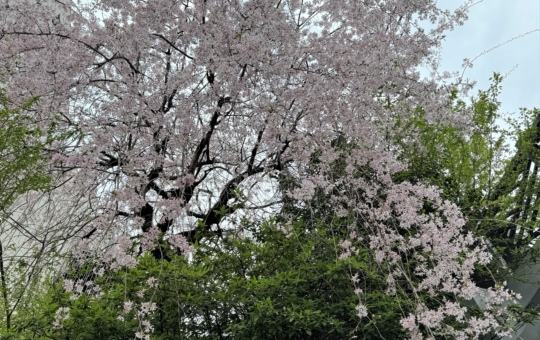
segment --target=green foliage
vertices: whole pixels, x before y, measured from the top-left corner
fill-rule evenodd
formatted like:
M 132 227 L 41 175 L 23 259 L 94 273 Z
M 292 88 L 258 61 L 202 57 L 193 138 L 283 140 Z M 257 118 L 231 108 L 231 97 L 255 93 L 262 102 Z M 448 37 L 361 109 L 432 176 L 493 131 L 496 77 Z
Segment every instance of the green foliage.
M 11 214 L 10 207 L 19 195 L 31 190 L 43 191 L 48 190 L 52 183 L 52 178 L 47 172 L 46 166 L 47 156 L 45 152 L 45 146 L 66 137 L 68 135 L 57 132 L 53 122 L 45 131 L 39 128 L 32 114 L 32 107 L 39 100 L 35 98 L 16 108 L 10 107 L 8 99 L 5 94 L 4 89 L 0 88 L 0 224 Z M 5 332 L 9 332 L 10 320 L 23 317 L 30 310 L 38 305 L 36 301 L 29 302 L 25 293 L 31 291 L 39 291 L 39 283 L 31 274 L 41 272 L 40 268 L 30 268 L 26 260 L 32 263 L 34 259 L 7 258 L 6 252 L 16 253 L 15 245 L 5 244 L 3 238 L 0 242 L 0 297 L 2 301 L 0 305 L 0 328 L 6 328 Z
M 19 108 L 10 108 L 3 89 L 0 89 L 0 207 L 3 211 L 12 203 L 17 196 L 30 190 L 43 190 L 48 188 L 51 183 L 51 177 L 43 171 L 44 162 L 44 144 L 49 138 L 41 129 L 33 126 L 32 118 L 24 113 L 38 100 L 33 99 Z
M 40 299 L 39 307 L 18 320 L 12 331 L 11 339 L 132 339 L 139 326 L 134 310 L 122 315 L 124 301 L 132 301 L 135 309 L 140 303 L 152 301 L 159 307 L 150 320 L 154 329 L 151 338 L 160 340 L 179 339 L 348 339 L 355 335 L 363 339 L 403 338 L 405 334 L 399 323 L 401 312 L 407 309 L 407 301 L 401 295 L 389 296 L 383 293 L 385 282 L 364 251 L 348 260 L 337 260 L 340 249 L 337 239 L 331 236 L 328 230 L 322 227 L 306 232 L 306 224 L 301 220 L 294 223 L 287 236 L 271 221 L 258 226 L 251 226 L 253 238 L 217 239 L 207 245 L 199 245 L 196 253 L 189 260 L 184 257 L 171 255 L 172 261 L 157 260 L 150 255 L 143 256 L 135 269 L 109 273 L 96 281 L 105 294 L 98 299 L 83 295 L 74 301 L 62 290 L 61 281 L 53 285 Z M 361 301 L 369 308 L 370 316 L 361 322 L 355 309 L 359 301 L 350 272 L 363 272 L 362 282 L 371 285 Z M 60 307 L 70 307 L 69 317 L 60 329 L 52 329 L 56 310 Z M 146 281 L 150 276 L 158 279 L 159 289 L 151 289 Z M 145 288 L 144 295 L 138 295 Z M 119 321 L 119 315 L 126 321 Z
M 472 125 L 465 127 L 427 121 L 424 110 L 418 108 L 413 118 L 400 124 L 400 132 L 396 137 L 396 142 L 401 145 L 400 158 L 410 165 L 395 178 L 399 181 L 421 182 L 442 188 L 442 197 L 457 204 L 466 215 L 486 204 L 486 200 L 496 181 L 501 178 L 509 149 L 507 143 L 509 131 L 500 127 L 501 116 L 498 110 L 500 103 L 496 100 L 501 88 L 502 77 L 494 73 L 493 83 L 487 91 L 480 91 L 469 106 L 457 97 L 456 92 L 452 96 L 451 108 L 457 116 L 468 110 L 472 115 Z
M 452 95 L 450 108 L 458 115 L 468 111 L 472 116 L 471 126 L 456 126 L 428 121 L 423 110 L 419 108 L 412 119 L 401 123 L 400 133 L 396 135 L 396 142 L 402 146 L 400 152 L 401 159 L 409 164 L 408 168 L 397 175 L 395 180 L 400 181 L 420 182 L 436 186 L 441 189 L 442 197 L 458 205 L 467 219 L 466 230 L 474 232 L 478 236 L 483 236 L 493 242 L 496 237 L 493 232 L 501 223 L 506 224 L 504 217 L 485 213 L 489 210 L 506 211 L 513 198 L 510 192 L 498 193 L 501 183 L 508 180 L 508 169 L 510 149 L 508 142 L 514 132 L 501 127 L 502 117 L 498 110 L 500 105 L 497 98 L 501 90 L 502 77 L 496 73 L 491 79 L 493 83 L 487 91 L 479 91 L 469 106 L 458 98 L 456 92 Z M 496 260 L 492 265 L 492 272 L 499 275 L 495 278 L 486 269 L 478 268 L 477 282 L 486 287 L 493 284 L 494 279 L 503 279 L 507 272 L 499 270 L 501 265 L 496 254 Z
M 29 127 L 31 120 L 22 113 L 27 109 L 37 100 L 31 100 L 20 108 L 11 109 L 8 105 L 8 101 L 2 88 L 0 88 L 0 222 L 6 217 L 8 209 L 17 196 L 29 190 L 45 189 L 50 184 L 50 177 L 43 173 L 42 164 L 43 146 L 39 140 L 42 135 L 41 129 Z M 0 241 L 0 289 L 2 301 L 0 309 L 4 327 L 9 328 L 9 320 L 11 316 L 10 303 L 11 293 L 17 291 L 19 287 L 11 287 L 12 276 L 6 273 L 4 255 L 7 246 Z M 23 273 L 8 273 L 20 277 Z M 18 271 L 24 266 L 15 266 Z
M 520 120 L 505 119 L 499 112 L 500 103 L 497 98 L 501 90 L 502 76 L 494 74 L 490 88 L 486 91 L 480 91 L 469 106 L 453 95 L 451 108 L 457 114 L 469 110 L 472 114 L 472 125 L 464 127 L 447 125 L 437 122 L 428 122 L 423 111 L 419 108 L 412 120 L 400 123 L 401 132 L 396 135 L 396 140 L 401 146 L 401 159 L 409 164 L 409 168 L 395 176 L 397 181 L 421 182 L 437 186 L 442 190 L 442 197 L 458 205 L 468 220 L 464 232 L 470 231 L 486 239 L 494 256 L 493 260 L 488 267 L 477 266 L 474 277 L 476 284 L 484 288 L 511 279 L 524 280 L 519 273 L 540 259 L 540 247 L 530 245 L 540 235 L 537 219 L 540 202 L 536 199 L 540 190 L 538 174 L 540 131 L 540 111 L 536 109 L 528 110 L 522 108 Z M 536 309 L 513 306 L 512 311 L 519 323 L 530 323 L 539 317 Z M 515 140 L 515 149 L 508 146 L 511 140 Z

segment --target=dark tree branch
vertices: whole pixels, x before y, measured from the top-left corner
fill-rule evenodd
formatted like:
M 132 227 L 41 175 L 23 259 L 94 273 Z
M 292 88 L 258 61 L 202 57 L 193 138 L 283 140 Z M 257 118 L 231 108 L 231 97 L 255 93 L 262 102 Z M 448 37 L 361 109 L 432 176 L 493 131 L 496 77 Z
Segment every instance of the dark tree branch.
M 101 166 L 108 168 L 110 168 L 121 165 L 117 157 L 111 155 L 104 151 L 99 152 L 103 155 L 103 156 L 98 163 Z
M 170 197 L 167 191 L 162 190 L 153 180 L 152 182 L 151 182 L 147 184 L 147 188 L 154 191 L 161 197 L 165 199 L 167 199 Z
M 254 147 L 252 150 L 250 159 L 248 165 L 248 173 L 252 171 L 253 169 L 255 158 L 257 154 L 258 149 L 265 129 L 263 127 L 263 129 L 259 131 L 257 138 L 257 142 L 256 142 Z
M 154 209 L 151 204 L 147 202 L 136 214 L 138 216 L 143 218 L 144 220 L 142 228 L 143 232 L 147 232 L 151 229 L 152 225 L 154 210 Z
M 155 33 L 153 35 L 158 37 L 162 39 L 168 44 L 175 50 L 177 51 L 187 58 L 191 60 L 193 60 L 195 59 L 183 51 L 179 49 L 179 48 L 163 36 L 163 35 Z

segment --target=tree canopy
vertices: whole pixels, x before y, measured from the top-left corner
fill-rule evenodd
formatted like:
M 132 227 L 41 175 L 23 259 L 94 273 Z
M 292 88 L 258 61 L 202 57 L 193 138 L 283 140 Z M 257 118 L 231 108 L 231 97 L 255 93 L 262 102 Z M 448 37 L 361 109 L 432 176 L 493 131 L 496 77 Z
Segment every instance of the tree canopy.
M 435 1 L 338 1 L 255 0 L 153 1 L 106 0 L 27 3 L 0 0 L 0 60 L 10 105 L 32 113 L 36 130 L 51 126 L 65 138 L 50 140 L 48 164 L 57 183 L 53 193 L 71 197 L 59 210 L 50 209 L 45 216 L 55 219 L 54 232 L 41 234 L 42 250 L 66 258 L 62 272 L 44 277 L 51 287 L 41 294 L 46 313 L 21 312 L 22 325 L 16 329 L 27 337 L 104 337 L 169 338 L 180 335 L 195 338 L 300 338 L 387 337 L 476 339 L 486 333 L 511 334 L 515 296 L 496 275 L 489 274 L 494 245 L 514 255 L 507 239 L 496 241 L 493 228 L 488 221 L 515 206 L 520 212 L 512 212 L 513 244 L 522 246 L 524 237 L 536 237 L 535 226 L 517 229 L 524 215 L 535 223 L 534 190 L 519 185 L 524 194 L 513 194 L 531 148 L 522 148 L 506 168 L 502 164 L 504 135 L 495 129 L 499 76 L 494 76 L 494 85 L 469 106 L 462 100 L 471 86 L 444 76 L 433 79 L 422 78 L 418 67 L 436 64 L 436 52 L 446 32 L 466 19 L 467 3 L 452 12 L 438 9 Z M 466 307 L 464 302 L 474 297 L 485 300 L 484 309 Z M 487 278 L 486 291 L 477 288 L 478 278 Z M 522 145 L 530 145 L 529 132 L 523 132 Z M 109 320 L 110 328 L 94 327 L 103 320 Z M 39 96 L 29 109 L 25 104 Z M 27 189 L 17 184 L 19 194 Z

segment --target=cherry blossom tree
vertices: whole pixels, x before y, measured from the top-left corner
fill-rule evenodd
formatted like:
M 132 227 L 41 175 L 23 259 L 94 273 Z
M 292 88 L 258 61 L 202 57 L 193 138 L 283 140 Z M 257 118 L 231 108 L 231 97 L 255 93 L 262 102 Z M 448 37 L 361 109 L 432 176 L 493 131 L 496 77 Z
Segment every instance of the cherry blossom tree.
M 350 219 L 351 232 L 343 245 L 345 257 L 366 246 L 388 274 L 388 295 L 397 289 L 407 289 L 418 302 L 416 314 L 404 315 L 402 323 L 414 339 L 442 334 L 466 339 L 503 326 L 500 321 L 506 310 L 499 305 L 512 296 L 501 287 L 492 291 L 482 318 L 465 316 L 466 309 L 455 304 L 458 299 L 470 299 L 478 292 L 470 278 L 475 264 L 486 264 L 490 258 L 479 238 L 461 232 L 465 221 L 456 206 L 441 199 L 437 188 L 391 181 L 393 174 L 407 166 L 396 160 L 396 146 L 390 137 L 397 121 L 409 118 L 421 106 L 427 120 L 466 126 L 469 116 L 450 111 L 447 98 L 457 87 L 438 79 L 422 79 L 417 67 L 437 64 L 437 52 L 445 31 L 464 22 L 468 3 L 451 12 L 438 9 L 434 0 L 341 1 L 257 0 L 136 1 L 118 0 L 46 2 L 2 0 L 0 62 L 10 100 L 16 105 L 36 96 L 41 99 L 32 110 L 38 125 L 57 120 L 58 129 L 68 132 L 73 138 L 53 146 L 52 166 L 73 189 L 88 197 L 95 217 L 73 236 L 80 257 L 93 244 L 103 250 L 100 260 L 114 266 L 135 266 L 135 259 L 126 254 L 136 236 L 142 251 L 152 251 L 156 257 L 165 257 L 159 248 L 167 243 L 187 255 L 192 245 L 210 235 L 226 237 L 238 217 L 260 215 L 278 208 L 282 197 L 289 196 L 307 205 L 318 189 L 330 194 L 335 214 Z M 285 192 L 278 192 L 276 177 L 291 175 L 300 185 Z M 421 303 L 420 291 L 445 300 L 436 311 Z M 453 329 L 444 322 L 451 317 L 465 324 L 462 329 Z M 334 141 L 342 137 L 351 147 L 336 149 Z M 419 263 L 412 273 L 403 265 L 412 258 Z M 307 165 L 317 155 L 318 171 L 309 172 Z M 343 163 L 341 176 L 333 176 L 333 167 Z M 370 313 L 359 303 L 360 318 Z

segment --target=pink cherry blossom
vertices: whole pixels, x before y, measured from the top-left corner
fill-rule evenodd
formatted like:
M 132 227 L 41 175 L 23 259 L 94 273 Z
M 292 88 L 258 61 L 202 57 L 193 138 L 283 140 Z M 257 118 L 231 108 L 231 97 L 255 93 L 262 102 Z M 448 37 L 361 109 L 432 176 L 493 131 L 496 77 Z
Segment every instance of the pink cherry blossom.
M 62 191 L 77 193 L 87 200 L 68 202 L 69 207 L 89 207 L 91 213 L 62 229 L 77 260 L 84 261 L 93 254 L 112 269 L 137 266 L 133 242 L 143 251 L 152 251 L 165 240 L 184 254 L 193 253 L 192 244 L 201 239 L 195 228 L 222 236 L 240 216 L 262 219 L 277 211 L 285 194 L 308 206 L 317 191 L 329 195 L 337 216 L 350 217 L 350 238 L 344 241 L 344 260 L 363 248 L 371 253 L 387 278 L 387 294 L 394 294 L 402 283 L 413 295 L 422 292 L 432 296 L 452 294 L 457 299 L 469 299 L 477 293 L 471 278 L 475 263 L 485 264 L 491 259 L 486 247 L 473 236 L 462 231 L 466 221 L 456 205 L 441 199 L 439 189 L 419 184 L 393 183 L 392 176 L 407 166 L 398 160 L 398 149 L 389 136 L 421 106 L 428 121 L 467 127 L 470 117 L 447 108 L 450 90 L 467 90 L 467 84 L 443 84 L 421 77 L 418 66 L 436 64 L 438 49 L 446 31 L 464 22 L 469 1 L 452 12 L 438 9 L 434 0 L 341 1 L 306 1 L 252 0 L 239 1 L 197 0 L 192 2 L 112 0 L 20 1 L 0 0 L 0 62 L 2 82 L 13 106 L 38 96 L 41 100 L 32 108 L 38 126 L 45 128 L 54 122 L 59 130 L 72 137 L 52 144 L 52 164 Z M 497 320 L 512 293 L 500 288 L 491 290 L 483 317 L 464 320 L 466 331 L 451 331 L 444 325 L 445 316 L 463 317 L 461 310 L 448 300 L 440 309 L 429 310 L 418 301 L 418 310 L 402 319 L 402 326 L 409 330 L 411 339 L 421 339 L 420 323 L 432 333 L 452 332 L 458 337 L 475 337 L 494 328 L 506 333 Z M 145 318 L 157 308 L 148 301 L 136 307 L 140 325 L 136 338 L 149 338 L 150 328 Z M 277 191 L 276 174 L 292 177 L 300 185 L 284 193 Z M 66 283 L 66 289 L 82 294 L 82 283 Z M 68 311 L 59 308 L 55 325 L 59 328 Z M 412 258 L 419 262 L 413 273 L 407 270 L 405 261 Z M 332 146 L 339 138 L 352 147 L 344 151 Z M 367 316 L 367 307 L 359 304 L 359 317 Z M 336 176 L 335 164 L 344 163 L 342 174 Z M 421 212 L 425 203 L 433 206 L 433 213 Z M 317 174 L 307 164 L 316 158 Z M 422 29 L 422 22 L 431 22 L 433 29 Z

